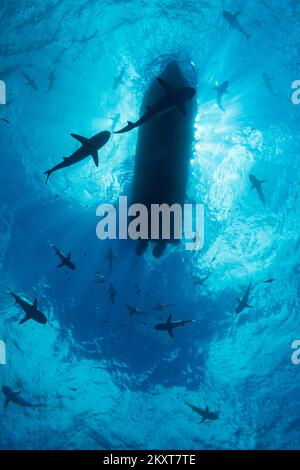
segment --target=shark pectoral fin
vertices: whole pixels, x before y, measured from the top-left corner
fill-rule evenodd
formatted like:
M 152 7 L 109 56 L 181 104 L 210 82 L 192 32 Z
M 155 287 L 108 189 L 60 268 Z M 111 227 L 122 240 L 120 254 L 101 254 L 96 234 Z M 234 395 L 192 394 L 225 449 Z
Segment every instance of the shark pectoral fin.
M 171 337 L 171 338 L 175 338 L 174 337 L 173 333 L 171 329 L 169 329 L 167 330 L 169 334 Z
M 234 13 L 234 17 L 237 18 L 241 13 L 241 11 L 238 11 L 235 15 Z
M 77 140 L 83 145 L 87 145 L 89 141 L 89 139 L 85 137 L 72 133 L 70 135 Z
M 259 180 L 260 185 L 261 184 L 269 182 L 266 180 Z
M 252 185 L 251 189 L 252 191 L 255 187 L 256 186 Z
M 10 401 L 8 397 L 5 401 L 4 405 L 4 409 L 6 409 L 8 406 L 10 402 Z
M 247 308 L 254 308 L 254 307 L 248 304 L 247 303 Z
M 57 265 L 57 268 L 63 267 L 65 265 L 63 261 L 61 263 Z
M 31 316 L 30 315 L 26 315 L 24 318 L 19 321 L 19 325 L 24 323 L 31 319 Z
M 95 150 L 91 153 L 91 157 L 92 156 L 96 167 L 98 167 L 99 163 L 98 153 L 97 150 Z
M 183 115 L 186 116 L 187 113 L 185 105 L 183 102 L 179 102 L 177 105 L 178 108 Z
M 70 251 L 67 255 L 67 259 L 70 260 L 71 258 L 71 253 Z
M 173 91 L 173 89 L 166 81 L 159 77 L 157 77 L 157 80 L 159 83 L 168 94 L 170 92 Z
M 201 424 L 205 422 L 205 418 L 203 417 L 200 423 Z

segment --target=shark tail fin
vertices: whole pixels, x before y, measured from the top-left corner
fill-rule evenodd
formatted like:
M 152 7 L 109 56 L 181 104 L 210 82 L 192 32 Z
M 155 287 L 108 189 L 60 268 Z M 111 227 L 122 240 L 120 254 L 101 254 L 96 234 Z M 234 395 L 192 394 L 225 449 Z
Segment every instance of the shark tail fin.
M 47 184 L 50 176 L 52 172 L 52 170 L 47 170 L 44 174 L 46 175 L 46 179 L 45 184 Z

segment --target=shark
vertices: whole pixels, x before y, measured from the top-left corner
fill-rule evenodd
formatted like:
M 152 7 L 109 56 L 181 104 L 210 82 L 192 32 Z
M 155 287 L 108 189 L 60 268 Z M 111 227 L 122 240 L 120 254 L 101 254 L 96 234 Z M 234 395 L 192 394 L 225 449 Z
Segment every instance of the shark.
M 44 404 L 33 404 L 27 401 L 20 396 L 20 392 L 15 392 L 8 386 L 3 385 L 5 386 L 2 386 L 2 390 L 4 394 L 6 399 L 5 401 L 4 408 L 7 408 L 10 402 L 14 403 L 22 407 L 24 407 L 37 408 L 47 406 Z
M 68 157 L 64 157 L 62 162 L 58 164 L 51 169 L 45 172 L 46 178 L 46 185 L 51 174 L 56 171 L 61 169 L 66 168 L 79 162 L 92 155 L 96 168 L 99 165 L 98 152 L 109 140 L 111 135 L 110 131 L 104 131 L 97 134 L 90 138 L 87 138 L 73 133 L 70 135 L 81 143 L 81 147 Z
M 25 313 L 25 314 L 24 318 L 19 321 L 19 324 L 22 324 L 26 322 L 31 319 L 37 322 L 42 324 L 46 324 L 47 322 L 47 318 L 42 312 L 38 310 L 37 305 L 37 301 L 36 297 L 33 304 L 30 304 L 27 300 L 23 299 L 18 295 L 8 290 L 8 294 L 12 296 L 15 300 L 15 301 L 22 309 Z
M 114 76 L 114 81 L 113 88 L 115 89 L 119 88 L 118 87 L 122 82 L 125 72 L 125 65 L 124 65 L 119 73 L 115 78 Z
M 113 260 L 116 256 L 113 254 L 113 250 L 110 248 L 107 253 L 105 257 L 108 261 L 109 268 L 109 272 L 110 274 L 112 270 L 112 266 Z
M 111 283 L 108 290 L 109 297 L 112 303 L 114 303 L 115 298 L 117 294 L 117 292 L 113 285 Z
M 164 323 L 160 323 L 155 325 L 155 329 L 159 331 L 167 331 L 169 335 L 173 338 L 174 338 L 173 332 L 172 330 L 177 327 L 182 326 L 193 321 L 194 320 L 182 320 L 172 321 L 172 315 L 169 315 L 169 316 L 166 322 Z
M 211 275 L 212 274 L 209 274 L 203 277 L 195 276 L 193 277 L 194 281 L 194 285 L 197 286 L 202 286 Z
M 135 314 L 137 315 L 146 314 L 146 312 L 142 310 L 135 306 L 131 305 L 127 305 L 126 308 L 127 308 L 129 312 L 129 316 L 131 316 Z
M 238 302 L 238 304 L 235 309 L 235 313 L 237 314 L 241 313 L 244 309 L 248 308 L 252 308 L 254 307 L 248 304 L 252 285 L 250 280 L 250 282 L 247 289 L 245 293 L 241 299 L 237 298 Z
M 240 11 L 234 14 L 231 13 L 227 11 L 223 11 L 223 16 L 228 23 L 230 27 L 230 29 L 234 29 L 241 33 L 242 35 L 246 37 L 247 40 L 249 40 L 250 36 L 245 30 L 238 20 L 238 16 L 242 13 Z
M 214 88 L 212 89 L 217 91 L 217 104 L 220 109 L 224 112 L 225 112 L 225 109 L 223 107 L 222 103 L 222 99 L 224 94 L 228 94 L 228 88 L 229 82 L 230 81 L 226 80 L 221 85 L 213 87 Z
M 264 206 L 265 206 L 265 199 L 264 194 L 262 188 L 262 184 L 267 182 L 267 180 L 260 180 L 256 178 L 252 173 L 251 175 L 250 173 L 249 178 L 252 184 L 251 190 L 255 189 L 256 190 L 259 197 Z
M 62 267 L 66 267 L 72 270 L 76 270 L 74 269 L 76 268 L 74 264 L 71 260 L 71 253 L 69 252 L 66 256 L 58 249 L 53 245 L 51 245 L 54 250 L 56 254 L 60 259 L 61 261 L 59 265 L 58 263 L 58 268 Z
M 183 400 L 185 404 L 191 408 L 194 412 L 201 416 L 202 420 L 201 420 L 200 424 L 204 423 L 206 421 L 210 421 L 217 420 L 219 417 L 219 415 L 213 412 L 209 411 L 208 405 L 207 407 L 206 405 L 205 409 L 198 407 Z
M 33 79 L 27 74 L 21 70 L 19 69 L 20 72 L 26 80 L 27 81 L 27 85 L 33 89 L 33 90 L 37 91 L 38 89 L 37 85 L 34 79 Z
M 169 308 L 174 306 L 174 304 L 166 304 L 158 302 L 153 308 L 153 310 L 160 311 L 161 313 L 164 309 Z
M 278 95 L 273 89 L 272 82 L 275 80 L 269 76 L 265 73 L 263 73 L 262 76 L 263 81 L 265 86 L 270 93 L 274 96 L 277 97 Z
M 187 115 L 185 104 L 186 102 L 191 100 L 195 95 L 196 91 L 194 87 L 183 87 L 175 89 L 170 85 L 166 81 L 159 77 L 156 78 L 158 82 L 164 90 L 164 96 L 151 106 L 147 106 L 146 113 L 139 119 L 135 122 L 128 121 L 127 126 L 114 132 L 118 134 L 127 132 L 133 129 L 142 125 L 151 119 L 158 114 L 165 112 L 174 108 L 178 108 L 181 113 L 185 116 Z

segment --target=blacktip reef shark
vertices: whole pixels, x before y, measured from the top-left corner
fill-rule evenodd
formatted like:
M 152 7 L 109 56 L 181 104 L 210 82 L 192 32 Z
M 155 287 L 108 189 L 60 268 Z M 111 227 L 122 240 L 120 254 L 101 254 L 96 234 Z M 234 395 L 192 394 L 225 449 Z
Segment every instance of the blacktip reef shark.
M 167 331 L 169 335 L 173 338 L 174 338 L 173 332 L 172 330 L 177 327 L 182 326 L 193 321 L 194 320 L 182 320 L 172 321 L 172 315 L 169 315 L 169 316 L 166 322 L 164 323 L 160 323 L 155 325 L 155 329 L 159 331 Z
M 264 206 L 265 206 L 265 199 L 264 194 L 262 188 L 262 184 L 267 182 L 267 180 L 260 180 L 256 178 L 252 173 L 251 175 L 250 173 L 249 178 L 252 184 L 251 190 L 255 189 L 256 190 L 259 197 Z
M 33 304 L 30 304 L 27 300 L 23 299 L 18 295 L 8 290 L 7 293 L 11 295 L 15 300 L 15 301 L 22 309 L 25 313 L 25 317 L 19 321 L 19 324 L 22 324 L 26 322 L 31 319 L 37 322 L 42 324 L 46 324 L 47 323 L 47 319 L 45 315 L 40 311 L 38 310 L 37 305 L 37 301 L 36 297 Z
M 98 152 L 108 141 L 110 139 L 111 133 L 108 131 L 104 131 L 97 134 L 90 138 L 88 138 L 72 133 L 71 136 L 77 140 L 83 145 L 68 157 L 64 157 L 62 162 L 55 166 L 51 169 L 45 172 L 46 178 L 46 185 L 49 178 L 52 173 L 60 169 L 68 167 L 77 163 L 81 161 L 90 156 L 92 156 L 94 160 L 96 167 L 99 165 Z
M 241 299 L 237 298 L 238 302 L 238 304 L 235 309 L 235 313 L 237 314 L 241 313 L 244 309 L 248 308 L 252 308 L 254 307 L 248 304 L 252 285 L 250 280 L 250 282 L 247 289 L 245 293 Z
M 66 267 L 72 270 L 76 270 L 74 269 L 76 268 L 74 264 L 71 260 L 71 253 L 69 252 L 66 256 L 57 248 L 53 245 L 51 245 L 54 250 L 56 254 L 60 259 L 61 261 L 59 265 L 58 263 L 58 268 L 62 267 Z
M 228 90 L 229 81 L 227 80 L 221 84 L 221 85 L 213 87 L 214 88 L 212 89 L 217 91 L 217 104 L 220 109 L 224 112 L 225 112 L 225 109 L 223 108 L 222 101 L 223 95 L 229 93 Z
M 14 392 L 10 387 L 6 386 L 2 386 L 2 390 L 4 394 L 6 399 L 5 401 L 4 408 L 7 408 L 10 402 L 14 403 L 22 407 L 24 407 L 37 408 L 47 406 L 44 404 L 33 404 L 27 401 L 20 396 L 20 392 Z
M 196 92 L 195 88 L 189 87 L 183 87 L 175 89 L 170 85 L 166 81 L 159 77 L 157 77 L 157 82 L 161 85 L 165 92 L 164 96 L 151 106 L 148 106 L 145 114 L 139 119 L 135 123 L 128 121 L 127 126 L 114 133 L 118 134 L 127 132 L 135 128 L 140 126 L 151 119 L 151 118 L 160 113 L 164 112 L 173 108 L 178 108 L 183 115 L 186 116 L 186 110 L 185 103 L 193 98 Z
M 205 422 L 206 421 L 211 421 L 216 420 L 219 418 L 218 414 L 215 413 L 210 411 L 209 410 L 208 406 L 205 407 L 205 409 L 198 407 L 189 403 L 184 400 L 183 400 L 186 405 L 188 406 L 195 412 L 199 415 L 200 415 L 202 419 L 200 423 L 201 424 Z
M 230 29 L 234 29 L 241 33 L 242 35 L 246 37 L 247 41 L 249 40 L 250 36 L 244 29 L 243 27 L 238 20 L 238 16 L 242 13 L 239 11 L 237 13 L 233 14 L 227 11 L 223 11 L 223 16 L 228 23 L 230 27 Z

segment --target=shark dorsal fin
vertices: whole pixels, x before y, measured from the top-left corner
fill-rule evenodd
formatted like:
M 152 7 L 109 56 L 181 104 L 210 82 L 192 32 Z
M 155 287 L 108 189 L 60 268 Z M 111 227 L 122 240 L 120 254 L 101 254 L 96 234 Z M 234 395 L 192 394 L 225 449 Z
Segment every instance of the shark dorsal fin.
M 168 325 L 170 322 L 171 324 L 172 319 L 172 315 L 169 315 L 168 319 L 167 320 Z
M 77 140 L 83 145 L 87 145 L 89 141 L 89 139 L 85 137 L 81 136 L 77 134 L 71 133 L 70 135 Z
M 35 298 L 34 301 L 33 306 L 36 311 L 37 308 L 37 298 Z
M 167 93 L 171 93 L 169 92 L 173 91 L 173 89 L 166 81 L 159 77 L 157 77 L 157 80 L 159 83 Z
M 205 411 L 208 412 L 209 412 L 208 404 L 207 406 L 206 404 Z

